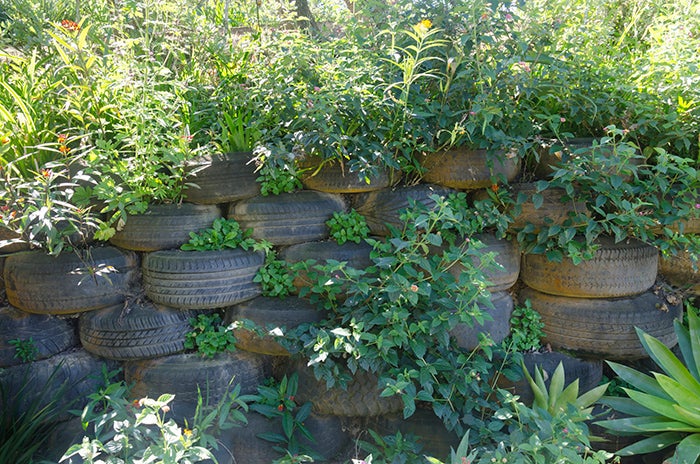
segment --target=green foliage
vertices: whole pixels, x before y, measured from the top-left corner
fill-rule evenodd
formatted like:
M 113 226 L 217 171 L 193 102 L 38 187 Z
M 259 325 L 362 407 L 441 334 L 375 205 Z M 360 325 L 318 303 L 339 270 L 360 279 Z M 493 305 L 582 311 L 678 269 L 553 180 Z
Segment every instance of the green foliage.
M 120 462 L 136 464 L 150 462 L 189 463 L 214 458 L 211 449 L 218 449 L 216 437 L 220 432 L 247 422 L 241 409 L 247 411 L 246 397 L 240 396 L 240 385 L 230 388 L 218 403 L 210 404 L 199 393 L 195 415 L 191 424 L 184 428 L 179 425 L 168 415 L 174 395 L 164 394 L 155 399 L 147 397 L 131 401 L 129 387 L 121 381 L 112 383 L 90 396 L 90 403 L 82 410 L 81 418 L 86 434 L 81 443 L 73 444 L 65 453 L 63 459 L 78 455 L 86 464 L 97 464 L 105 462 Z
M 271 251 L 267 253 L 264 265 L 258 271 L 253 279 L 254 282 L 262 284 L 262 295 L 270 297 L 277 297 L 284 298 L 294 291 L 294 286 L 293 284 L 294 276 L 287 262 L 283 260 L 277 260 L 275 251 Z
M 334 212 L 333 217 L 325 222 L 329 229 L 330 237 L 336 241 L 340 245 L 348 241 L 359 243 L 368 237 L 370 230 L 364 217 L 352 208 L 349 212 Z
M 24 363 L 31 362 L 35 360 L 38 354 L 38 350 L 32 338 L 26 340 L 16 339 L 8 340 L 8 344 L 9 344 L 15 347 L 15 352 L 14 357 L 18 359 Z
M 364 451 L 370 453 L 366 459 L 359 462 L 365 462 L 369 464 L 406 464 L 424 462 L 420 451 L 420 446 L 416 441 L 416 437 L 409 435 L 405 436 L 399 431 L 395 435 L 381 436 L 373 430 L 369 430 L 368 432 L 374 443 L 371 443 L 363 440 L 359 442 L 359 447 Z M 358 462 L 354 459 L 353 462 Z
M 539 349 L 541 345 L 541 340 L 544 336 L 543 328 L 544 324 L 541 320 L 541 316 L 536 310 L 532 308 L 530 301 L 526 300 L 523 306 L 515 307 L 512 312 L 510 321 L 511 331 L 510 337 L 513 350 L 523 352 Z
M 218 353 L 226 351 L 236 351 L 235 344 L 236 340 L 230 327 L 223 326 L 221 316 L 215 312 L 210 314 L 201 314 L 194 318 L 190 318 L 190 324 L 193 330 L 187 333 L 185 337 L 185 348 L 190 349 L 195 349 L 200 353 L 209 357 L 212 357 Z
M 653 372 L 650 376 L 618 363 L 607 362 L 620 378 L 629 383 L 632 387 L 624 389 L 627 398 L 606 398 L 605 403 L 629 417 L 598 422 L 598 424 L 613 431 L 625 433 L 630 432 L 648 437 L 618 451 L 617 454 L 624 456 L 654 452 L 670 447 L 676 448 L 670 462 L 687 463 L 696 463 L 700 457 L 700 421 L 696 412 L 700 406 L 700 355 L 700 316 L 690 311 L 688 317 L 688 327 L 684 327 L 680 321 L 673 321 L 681 354 L 680 358 L 676 357 L 662 342 L 637 328 L 638 336 L 647 353 L 662 372 Z
M 274 444 L 273 448 L 285 456 L 275 461 L 275 464 L 305 462 L 313 462 L 314 457 L 320 458 L 299 439 L 305 438 L 309 443 L 314 441 L 313 437 L 304 425 L 304 421 L 308 418 L 311 413 L 312 403 L 308 402 L 299 406 L 295 398 L 298 388 L 298 381 L 297 374 L 293 373 L 289 378 L 285 375 L 279 382 L 274 382 L 269 385 L 262 385 L 258 387 L 258 394 L 253 396 L 253 401 L 250 405 L 250 410 L 258 413 L 270 419 L 281 422 L 282 433 L 268 432 L 257 435 L 262 439 Z
M 212 227 L 199 232 L 190 232 L 190 240 L 181 246 L 181 250 L 194 251 L 219 250 L 241 248 L 245 250 L 254 249 L 259 245 L 252 237 L 252 229 L 242 230 L 239 223 L 233 219 L 217 218 L 213 223 Z

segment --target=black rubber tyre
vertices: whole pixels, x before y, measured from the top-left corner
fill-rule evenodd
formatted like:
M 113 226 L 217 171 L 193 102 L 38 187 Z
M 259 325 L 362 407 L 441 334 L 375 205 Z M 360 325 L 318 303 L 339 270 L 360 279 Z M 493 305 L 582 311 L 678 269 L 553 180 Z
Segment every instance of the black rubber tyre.
M 524 254 L 521 270 L 521 278 L 525 284 L 536 290 L 554 295 L 587 298 L 603 298 L 629 296 L 642 293 L 651 288 L 657 276 L 658 262 L 658 253 L 656 248 L 634 239 L 625 242 L 615 243 L 613 239 L 608 237 L 600 237 L 599 242 L 600 246 L 593 259 L 574 265 L 570 259 L 564 259 L 561 263 L 551 262 L 543 255 Z
M 301 324 L 321 321 L 324 317 L 324 313 L 311 305 L 308 301 L 293 297 L 283 299 L 266 297 L 259 297 L 228 308 L 224 320 L 226 325 L 245 319 L 250 320 L 260 327 L 271 330 L 280 328 L 282 333 L 296 327 Z M 243 329 L 234 329 L 233 333 L 237 340 L 236 346 L 243 350 L 256 353 L 278 356 L 287 356 L 291 354 L 275 340 L 276 335 L 268 335 L 262 338 L 250 331 Z
M 520 293 L 520 300 L 529 299 L 533 308 L 541 315 L 544 323 L 545 340 L 554 348 L 572 351 L 584 356 L 600 357 L 617 360 L 630 360 L 639 359 L 647 356 L 635 332 L 637 327 L 655 337 L 671 349 L 677 342 L 672 322 L 682 316 L 682 303 L 670 304 L 663 295 L 657 295 L 650 291 L 630 297 L 610 299 L 598 299 L 576 298 L 549 295 L 524 287 Z
M 512 188 L 512 195 L 520 204 L 520 213 L 508 227 L 513 230 L 521 229 L 530 224 L 535 225 L 535 232 L 544 226 L 553 225 L 563 225 L 567 219 L 578 214 L 588 216 L 588 212 L 584 202 L 569 199 L 564 190 L 556 188 L 549 188 L 538 193 L 535 184 L 531 183 L 514 184 Z M 542 196 L 542 203 L 539 208 L 535 207 L 533 196 L 538 194 Z
M 489 187 L 495 183 L 500 183 L 500 177 L 510 182 L 518 175 L 520 168 L 519 158 L 515 156 L 509 157 L 503 152 L 490 154 L 485 150 L 476 150 L 464 147 L 454 147 L 445 151 L 425 153 L 420 161 L 426 171 L 423 177 L 424 181 L 447 187 L 463 190 L 469 190 Z
M 260 252 L 247 251 L 240 249 L 197 251 L 161 250 L 144 255 L 142 264 L 143 284 L 146 295 L 154 302 L 179 309 L 211 309 L 222 308 L 242 302 L 260 295 L 261 291 L 260 286 L 252 280 L 264 261 L 264 255 Z
M 498 344 L 502 342 L 510 333 L 510 319 L 514 305 L 513 300 L 509 293 L 502 291 L 491 294 L 491 302 L 494 308 L 490 308 L 485 305 L 479 305 L 482 312 L 491 316 L 492 320 L 485 320 L 482 326 L 474 320 L 471 327 L 464 323 L 457 324 L 450 332 L 459 347 L 470 352 L 479 346 L 479 334 L 482 333 L 489 335 L 494 342 Z
M 509 289 L 516 283 L 520 272 L 521 256 L 519 247 L 516 241 L 496 238 L 494 234 L 480 234 L 473 237 L 473 238 L 482 242 L 484 246 L 479 250 L 482 254 L 495 253 L 494 260 L 496 265 L 492 265 L 487 267 L 485 262 L 482 270 L 488 282 L 487 289 L 491 292 L 497 292 Z M 463 266 L 457 265 L 450 268 L 450 273 L 458 280 L 460 275 L 463 270 Z M 477 267 L 481 265 L 481 259 L 474 255 L 471 259 L 472 263 Z
M 147 211 L 143 214 L 128 216 L 125 226 L 110 239 L 110 243 L 125 249 L 146 252 L 174 248 L 178 248 L 189 241 L 191 232 L 196 232 L 211 227 L 213 221 L 222 215 L 217 205 L 197 205 L 190 203 L 174 204 L 150 205 Z
M 51 316 L 26 313 L 8 306 L 0 308 L 0 368 L 12 366 L 23 362 L 15 357 L 16 347 L 8 342 L 12 340 L 32 341 L 32 345 L 36 348 L 35 361 L 47 358 L 77 345 L 78 341 L 73 325 L 67 320 Z
M 345 389 L 338 387 L 327 388 L 325 381 L 320 381 L 316 379 L 312 369 L 303 364 L 299 364 L 295 367 L 298 374 L 298 387 L 297 397 L 302 404 L 310 400 L 313 404 L 313 411 L 322 415 L 332 415 L 348 417 L 370 417 L 402 411 L 403 404 L 399 396 L 379 397 L 383 388 L 379 388 L 377 375 L 360 370 L 357 371 Z
M 435 195 L 446 196 L 455 191 L 445 187 L 427 184 L 420 184 L 412 186 L 393 189 L 385 189 L 357 195 L 354 202 L 356 211 L 364 216 L 372 234 L 382 236 L 390 235 L 389 225 L 401 230 L 403 224 L 400 218 L 401 213 L 410 207 L 410 199 L 429 208 L 435 207 L 435 202 L 430 196 Z
M 364 269 L 372 264 L 370 257 L 372 247 L 364 241 L 360 243 L 349 242 L 339 245 L 334 241 L 320 241 L 316 242 L 309 242 L 293 245 L 281 250 L 280 257 L 290 264 L 292 264 L 309 259 L 315 260 L 319 265 L 323 264 L 329 260 L 335 260 L 341 262 L 346 262 L 348 267 L 359 269 Z M 297 271 L 295 275 L 293 283 L 298 293 L 303 287 L 307 287 L 313 284 L 306 271 Z
M 540 367 L 545 373 L 544 377 L 546 386 L 549 387 L 552 375 L 561 361 L 565 374 L 565 387 L 576 379 L 579 379 L 579 395 L 592 389 L 599 385 L 602 379 L 603 371 L 603 362 L 599 359 L 583 359 L 564 353 L 556 351 L 549 351 L 545 352 L 523 353 L 523 362 L 534 379 L 535 368 Z M 527 380 L 523 375 L 519 381 L 511 381 L 501 377 L 498 383 L 500 387 L 508 390 L 513 394 L 519 396 L 520 401 L 531 407 L 534 396 Z
M 0 396 L 0 407 L 14 413 L 24 412 L 33 407 L 55 407 L 64 412 L 57 416 L 55 420 L 67 420 L 74 416 L 67 411 L 73 409 L 81 410 L 87 403 L 88 396 L 96 391 L 104 382 L 102 371 L 104 364 L 110 371 L 116 367 L 115 363 L 98 358 L 82 350 L 73 350 L 60 353 L 40 361 L 10 367 L 0 371 L 0 385 L 4 394 Z
M 681 251 L 676 256 L 660 257 L 659 264 L 659 273 L 671 284 L 682 289 L 692 295 L 700 296 L 700 260 L 694 263 L 688 251 Z
M 306 190 L 283 194 L 275 196 L 259 196 L 231 205 L 227 216 L 238 221 L 242 229 L 252 228 L 254 238 L 267 240 L 276 245 L 289 245 L 311 241 L 322 240 L 328 237 L 328 229 L 325 222 L 331 218 L 334 212 L 345 211 L 345 204 L 341 196 L 333 194 Z
M 260 193 L 260 185 L 257 181 L 256 165 L 252 160 L 252 152 L 236 152 L 232 153 L 210 155 L 193 160 L 188 167 L 190 173 L 187 178 L 188 184 L 195 184 L 189 186 L 185 193 L 186 197 L 189 202 L 200 204 L 216 204 L 232 202 L 255 196 Z
M 79 321 L 79 332 L 82 345 L 87 351 L 104 358 L 118 360 L 128 360 L 152 358 L 176 353 L 184 350 L 185 335 L 192 330 L 188 320 L 197 315 L 197 311 L 183 311 L 146 302 L 128 304 L 128 306 L 118 305 L 82 314 Z
M 71 314 L 110 306 L 123 302 L 138 269 L 138 260 L 136 254 L 109 246 L 92 248 L 74 253 L 64 253 L 56 257 L 50 256 L 40 251 L 23 252 L 14 254 L 7 258 L 4 271 L 7 297 L 10 304 L 26 312 L 42 314 Z
M 241 395 L 255 393 L 259 384 L 264 380 L 263 361 L 259 355 L 238 351 L 234 353 L 222 353 L 208 358 L 196 353 L 176 354 L 153 359 L 138 361 L 128 361 L 124 363 L 124 374 L 127 384 L 134 384 L 131 394 L 135 400 L 146 396 L 154 398 L 166 393 L 174 394 L 175 398 L 171 404 L 172 417 L 181 425 L 185 419 L 191 424 L 198 400 L 198 389 L 200 390 L 204 403 L 215 404 L 238 383 L 241 387 Z
M 388 172 L 384 170 L 378 172 L 374 175 L 369 177 L 369 182 L 362 178 L 355 172 L 350 172 L 342 164 L 335 162 L 328 162 L 318 169 L 318 164 L 311 162 L 302 162 L 299 167 L 303 169 L 301 180 L 304 188 L 323 192 L 341 194 L 346 194 L 367 192 L 377 190 L 388 187 L 392 181 Z

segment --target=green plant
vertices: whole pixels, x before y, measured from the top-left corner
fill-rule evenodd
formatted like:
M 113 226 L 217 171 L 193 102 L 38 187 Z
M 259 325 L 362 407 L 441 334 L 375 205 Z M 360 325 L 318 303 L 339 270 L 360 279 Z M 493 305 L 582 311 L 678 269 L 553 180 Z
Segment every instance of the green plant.
M 313 462 L 313 457 L 319 458 L 301 439 L 303 438 L 312 443 L 314 439 L 304 425 L 304 421 L 310 416 L 312 404 L 308 402 L 300 406 L 296 402 L 295 397 L 298 387 L 297 373 L 293 373 L 289 378 L 285 375 L 279 382 L 273 382 L 269 385 L 262 385 L 258 387 L 258 394 L 253 396 L 254 400 L 250 405 L 250 410 L 258 413 L 270 419 L 280 422 L 282 433 L 272 432 L 260 433 L 258 437 L 274 444 L 274 449 L 285 456 L 275 461 L 276 464 L 286 463 Z
M 673 446 L 674 450 L 671 463 L 696 463 L 700 457 L 700 419 L 697 412 L 700 407 L 700 316 L 689 311 L 687 329 L 677 320 L 674 327 L 682 357 L 677 357 L 659 340 L 637 328 L 637 334 L 648 355 L 663 372 L 653 372 L 650 376 L 618 363 L 608 361 L 609 365 L 621 379 L 629 383 L 633 387 L 623 388 L 628 398 L 606 398 L 604 403 L 630 417 L 597 422 L 602 426 L 616 432 L 640 434 L 648 437 L 617 451 L 622 456 L 654 452 Z
M 226 351 L 236 351 L 235 347 L 236 339 L 230 327 L 223 326 L 221 316 L 215 312 L 210 314 L 201 314 L 194 318 L 190 318 L 190 324 L 193 330 L 187 333 L 185 337 L 185 348 L 190 349 L 195 349 L 204 355 L 211 357 L 218 353 Z
M 351 241 L 357 243 L 361 243 L 361 241 L 369 236 L 370 229 L 367 225 L 365 218 L 359 213 L 353 209 L 348 212 L 334 212 L 332 218 L 325 222 L 328 227 L 331 236 L 340 246 L 347 241 Z
M 147 397 L 131 401 L 129 397 L 129 387 L 121 381 L 112 383 L 90 396 L 90 401 L 80 416 L 87 434 L 82 441 L 69 447 L 62 459 L 78 456 L 87 464 L 96 464 L 106 462 L 122 462 L 126 464 L 144 464 L 148 462 L 189 463 L 215 458 L 210 450 L 219 448 L 215 436 L 222 431 L 246 422 L 243 411 L 247 411 L 246 397 L 240 396 L 240 385 L 229 390 L 217 404 L 208 405 L 200 392 L 193 422 L 185 427 L 178 425 L 168 414 L 174 395 L 164 394 L 155 399 Z
M 261 284 L 263 296 L 284 298 L 294 291 L 294 286 L 293 284 L 294 276 L 288 264 L 283 260 L 276 259 L 276 253 L 273 251 L 269 251 L 266 256 L 264 265 L 259 269 L 254 278 L 253 281 Z
M 14 357 L 18 359 L 24 363 L 31 362 L 35 360 L 38 354 L 38 350 L 31 336 L 29 339 L 25 340 L 20 339 L 16 339 L 8 340 L 8 344 L 9 344 L 15 347 L 15 353 Z
M 359 447 L 364 451 L 370 453 L 364 460 L 353 460 L 353 463 L 382 464 L 406 464 L 422 462 L 423 460 L 420 451 L 420 446 L 416 441 L 416 437 L 409 435 L 404 436 L 400 431 L 393 435 L 381 436 L 373 430 L 367 430 L 374 443 L 360 440 Z
M 292 161 L 285 156 L 273 156 L 273 152 L 267 147 L 262 145 L 255 148 L 254 153 L 257 165 L 258 165 L 257 171 L 259 175 L 255 180 L 261 184 L 261 194 L 265 196 L 270 195 L 278 195 L 284 193 L 289 193 L 302 188 L 302 184 Z
M 198 232 L 190 232 L 190 240 L 181 246 L 181 250 L 192 251 L 200 251 L 230 249 L 241 248 L 245 250 L 252 249 L 256 249 L 258 242 L 252 238 L 252 229 L 242 230 L 239 224 L 236 220 L 232 219 L 219 218 L 214 221 L 212 227 Z
M 513 350 L 523 352 L 535 350 L 541 348 L 541 340 L 544 336 L 543 329 L 544 325 L 539 314 L 531 305 L 530 301 L 526 300 L 522 306 L 518 306 L 513 309 L 510 320 L 511 328 L 511 332 L 510 337 Z

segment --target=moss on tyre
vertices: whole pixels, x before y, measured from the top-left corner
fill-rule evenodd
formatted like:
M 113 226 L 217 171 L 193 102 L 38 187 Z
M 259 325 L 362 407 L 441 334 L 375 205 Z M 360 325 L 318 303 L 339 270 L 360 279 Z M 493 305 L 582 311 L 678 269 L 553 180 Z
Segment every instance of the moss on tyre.
M 138 259 L 134 253 L 107 246 L 74 251 L 74 253 L 64 253 L 56 257 L 51 256 L 39 251 L 20 252 L 7 257 L 4 272 L 7 298 L 11 305 L 27 312 L 42 314 L 71 314 L 110 306 L 123 302 L 138 268 Z
M 182 311 L 145 301 L 140 303 L 131 303 L 127 305 L 118 305 L 82 314 L 79 321 L 79 330 L 82 346 L 89 352 L 108 359 L 121 360 L 146 359 L 177 353 L 185 349 L 185 336 L 191 329 L 189 319 L 197 316 L 197 311 Z
M 576 298 L 550 295 L 527 288 L 523 288 L 520 293 L 520 299 L 529 299 L 533 308 L 541 315 L 544 326 L 545 340 L 553 347 L 578 353 L 583 356 L 596 357 L 618 360 L 631 360 L 645 358 L 647 354 L 639 341 L 635 328 L 639 328 L 656 337 L 669 348 L 676 345 L 677 341 L 672 322 L 682 316 L 682 305 L 679 300 L 650 291 L 634 296 L 609 299 L 589 298 Z
M 73 325 L 67 320 L 48 315 L 42 315 L 27 313 L 11 307 L 0 307 L 0 368 L 16 365 L 23 362 L 16 354 L 16 347 L 9 341 L 18 340 L 29 343 L 36 350 L 33 359 L 35 361 L 47 358 L 77 345 L 78 341 Z
M 545 255 L 526 254 L 523 258 L 521 269 L 521 278 L 526 285 L 541 292 L 555 295 L 586 298 L 601 298 L 629 296 L 646 292 L 654 283 L 657 275 L 658 261 L 658 253 L 655 247 L 634 239 L 616 243 L 611 237 L 602 237 L 597 241 L 600 246 L 593 258 L 576 265 L 569 259 L 565 258 L 562 262 L 553 262 L 548 260 Z
M 261 295 L 260 286 L 252 280 L 264 261 L 264 253 L 235 249 L 226 250 L 197 251 L 163 250 L 149 253 L 144 256 L 142 266 L 143 284 L 146 295 L 154 302 L 175 308 L 186 309 L 213 309 L 227 307 Z

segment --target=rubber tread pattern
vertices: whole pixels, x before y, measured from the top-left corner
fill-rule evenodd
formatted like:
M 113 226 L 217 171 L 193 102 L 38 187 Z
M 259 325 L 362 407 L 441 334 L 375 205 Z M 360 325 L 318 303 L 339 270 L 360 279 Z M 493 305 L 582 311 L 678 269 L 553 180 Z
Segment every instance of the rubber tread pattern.
M 221 308 L 239 303 L 260 295 L 261 287 L 252 280 L 264 262 L 264 253 L 235 249 L 222 250 L 198 251 L 162 250 L 146 254 L 143 259 L 142 268 L 143 284 L 146 295 L 154 302 L 180 309 L 212 309 Z
M 361 193 L 378 190 L 389 186 L 391 182 L 390 173 L 384 170 L 378 172 L 374 175 L 369 176 L 369 184 L 364 178 L 360 178 L 356 172 L 350 172 L 339 163 L 327 163 L 317 170 L 317 166 L 310 163 L 300 163 L 300 167 L 309 169 L 302 174 L 301 179 L 304 188 L 328 193 L 343 194 Z
M 257 355 L 241 351 L 231 353 L 221 353 L 211 357 L 204 357 L 197 353 L 176 354 L 142 361 L 128 361 L 124 363 L 124 374 L 126 382 L 133 385 L 131 393 L 134 399 L 147 396 L 156 397 L 165 393 L 175 394 L 175 398 L 171 404 L 173 417 L 181 423 L 186 419 L 191 423 L 197 403 L 199 388 L 204 402 L 208 400 L 210 405 L 217 402 L 236 384 L 241 384 L 241 395 L 255 393 L 264 379 L 263 359 Z
M 696 263 L 694 268 L 690 253 L 687 250 L 679 252 L 676 256 L 667 256 L 669 257 L 660 256 L 659 265 L 659 273 L 673 285 L 681 288 L 691 294 L 696 296 L 700 296 L 700 260 Z
M 197 316 L 198 311 L 184 311 L 153 304 L 147 301 L 142 303 L 132 303 L 127 306 L 119 305 L 81 314 L 79 321 L 80 338 L 83 348 L 96 355 L 112 360 L 126 360 L 145 359 L 178 353 L 185 350 L 185 335 L 192 330 L 188 320 Z
M 189 168 L 191 173 L 186 182 L 197 185 L 188 187 L 185 193 L 186 197 L 189 202 L 200 204 L 217 204 L 237 201 L 255 196 L 260 193 L 260 185 L 256 180 L 258 176 L 255 171 L 256 167 L 252 161 L 252 152 L 236 152 L 232 153 L 208 155 L 193 160 Z
M 123 302 L 138 270 L 138 258 L 135 253 L 108 246 L 91 248 L 88 252 L 84 250 L 80 251 L 80 257 L 74 253 L 64 253 L 56 257 L 50 256 L 40 251 L 21 252 L 9 256 L 6 261 L 4 271 L 7 299 L 12 306 L 27 312 L 41 314 L 70 314 L 102 308 Z M 86 268 L 88 263 L 98 271 L 92 273 Z
M 482 271 L 487 281 L 487 289 L 491 292 L 497 292 L 509 289 L 516 283 L 520 272 L 521 258 L 519 246 L 515 240 L 498 239 L 492 234 L 477 234 L 473 238 L 482 242 L 484 246 L 478 250 L 481 254 L 495 253 L 494 259 L 495 264 L 491 266 L 484 265 Z M 458 282 L 461 272 L 465 269 L 460 263 L 451 267 L 449 271 L 455 278 Z M 481 260 L 478 256 L 472 256 L 471 261 L 474 266 L 478 267 L 482 265 Z
M 198 205 L 190 203 L 174 204 L 150 205 L 147 211 L 143 214 L 128 216 L 125 226 L 110 239 L 110 243 L 125 249 L 144 252 L 148 252 L 165 249 L 178 248 L 189 241 L 191 232 L 196 232 L 210 227 L 215 220 L 221 217 L 221 213 L 217 205 Z
M 548 295 L 529 288 L 523 288 L 520 293 L 521 300 L 529 299 L 533 308 L 541 315 L 544 323 L 545 340 L 557 349 L 572 351 L 584 356 L 618 360 L 633 360 L 643 358 L 647 355 L 636 334 L 635 326 L 657 338 L 665 345 L 670 348 L 678 344 L 672 321 L 682 316 L 682 304 L 672 305 L 651 291 L 630 297 L 610 299 L 592 299 L 576 298 Z
M 400 230 L 403 226 L 400 216 L 403 211 L 410 207 L 409 199 L 421 204 L 430 209 L 435 207 L 435 201 L 429 196 L 434 195 L 446 196 L 456 191 L 445 187 L 427 184 L 417 185 L 392 189 L 385 189 L 357 195 L 354 202 L 356 211 L 364 216 L 372 234 L 382 236 L 390 235 L 389 225 Z
M 403 409 L 403 404 L 399 396 L 379 397 L 382 390 L 378 385 L 377 375 L 361 370 L 356 371 L 346 390 L 338 387 L 327 388 L 325 381 L 319 381 L 315 377 L 312 369 L 300 364 L 297 368 L 298 378 L 298 386 L 297 397 L 301 403 L 309 401 L 313 402 L 313 411 L 319 414 L 332 415 L 347 417 L 370 417 L 398 412 Z
M 73 325 L 67 320 L 48 315 L 42 315 L 27 313 L 12 307 L 0 307 L 0 368 L 22 364 L 21 360 L 15 357 L 16 347 L 8 342 L 17 339 L 27 341 L 31 339 L 36 350 L 34 361 L 45 359 L 77 345 L 78 341 Z
M 324 318 L 325 314 L 305 300 L 292 297 L 288 297 L 284 299 L 261 296 L 243 303 L 227 308 L 224 320 L 226 325 L 245 319 L 252 321 L 261 328 L 280 328 L 284 331 L 292 329 L 303 323 L 319 322 Z M 240 349 L 251 352 L 269 355 L 282 356 L 287 356 L 291 354 L 275 340 L 275 336 L 271 335 L 260 337 L 245 329 L 234 329 L 233 333 L 237 340 L 236 346 Z
M 492 155 L 488 154 L 487 150 L 477 150 L 464 147 L 454 147 L 449 150 L 425 153 L 421 161 L 422 166 L 427 170 L 422 179 L 426 182 L 462 190 L 471 190 L 489 187 L 494 183 L 493 178 L 497 176 L 501 176 L 510 181 L 516 178 L 520 169 L 519 157 L 508 158 L 503 152 L 498 152 Z
M 464 350 L 471 351 L 479 346 L 479 333 L 488 334 L 496 344 L 500 344 L 510 333 L 510 319 L 514 305 L 513 299 L 508 292 L 500 291 L 491 294 L 491 301 L 493 309 L 484 304 L 479 304 L 479 308 L 483 313 L 491 316 L 492 320 L 484 320 L 483 326 L 474 320 L 471 327 L 465 323 L 459 323 L 450 331 L 450 335 L 454 338 L 458 346 Z
M 642 293 L 651 288 L 657 278 L 658 262 L 658 253 L 656 248 L 634 239 L 625 242 L 615 243 L 610 237 L 602 237 L 597 242 L 602 246 L 596 252 L 593 258 L 574 266 L 571 260 L 566 258 L 559 263 L 549 261 L 545 255 L 524 254 L 521 269 L 521 279 L 528 286 L 539 291 L 555 295 L 586 298 L 601 298 L 629 296 Z
M 270 197 L 266 196 L 259 196 L 233 204 L 229 208 L 228 217 L 237 220 L 243 229 L 253 229 L 253 238 L 267 240 L 276 245 L 289 245 L 328 238 L 328 229 L 325 223 L 332 217 L 334 212 L 341 212 L 345 210 L 345 203 L 341 196 L 333 194 L 308 190 L 304 190 Z

